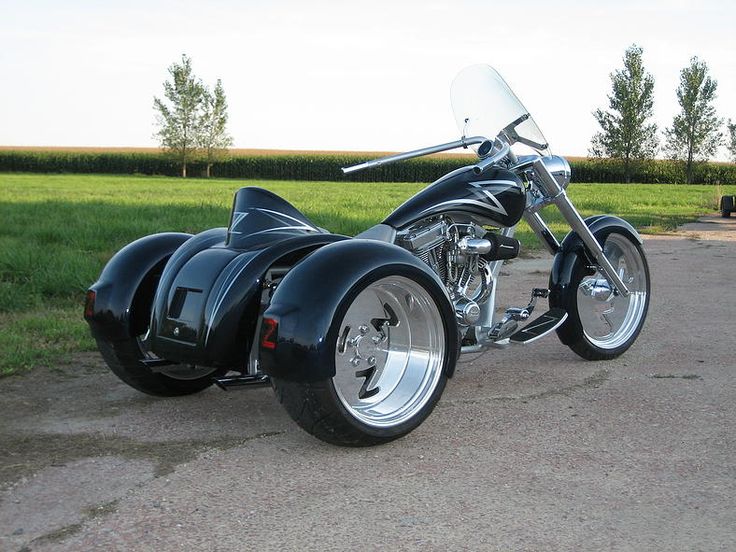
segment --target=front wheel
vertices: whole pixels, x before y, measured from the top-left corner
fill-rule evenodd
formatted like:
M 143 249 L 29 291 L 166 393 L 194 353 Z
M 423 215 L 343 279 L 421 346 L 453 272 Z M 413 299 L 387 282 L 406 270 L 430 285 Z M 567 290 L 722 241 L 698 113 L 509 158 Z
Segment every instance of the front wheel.
M 641 245 L 627 233 L 618 232 L 616 228 L 608 228 L 596 234 L 606 256 L 630 291 L 628 298 L 616 293 L 597 267 L 590 267 L 582 255 L 578 256 L 573 268 L 570 284 L 556 299 L 551 306 L 563 308 L 568 314 L 567 320 L 557 331 L 561 340 L 580 356 L 588 360 L 605 360 L 615 358 L 627 350 L 637 338 L 642 328 L 648 311 L 650 291 L 650 275 L 647 260 Z
M 306 431 L 329 443 L 348 446 L 368 446 L 388 442 L 407 434 L 421 424 L 431 412 L 441 395 L 457 356 L 452 332 L 458 332 L 449 302 L 436 284 L 418 270 L 405 267 L 394 269 L 390 275 L 380 270 L 366 276 L 346 294 L 337 310 L 327 336 L 327 349 L 333 351 L 335 376 L 321 381 L 309 383 L 288 381 L 273 377 L 272 383 L 277 396 L 293 419 Z

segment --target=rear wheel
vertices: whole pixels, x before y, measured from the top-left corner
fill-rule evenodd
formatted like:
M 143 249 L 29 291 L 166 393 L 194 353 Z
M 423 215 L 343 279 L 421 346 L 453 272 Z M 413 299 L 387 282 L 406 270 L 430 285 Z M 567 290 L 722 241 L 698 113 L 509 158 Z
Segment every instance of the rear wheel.
M 196 393 L 210 386 L 213 382 L 213 377 L 224 374 L 226 370 L 176 364 L 159 368 L 155 371 L 143 362 L 147 360 L 156 360 L 156 356 L 146 349 L 145 340 L 140 336 L 120 341 L 110 341 L 97 339 L 97 345 L 103 357 L 110 368 L 122 381 L 141 392 L 157 396 L 178 396 Z
M 328 335 L 328 350 L 334 351 L 335 376 L 315 383 L 291 382 L 272 377 L 272 383 L 278 397 L 294 420 L 304 429 L 320 439 L 335 444 L 353 446 L 366 446 L 384 443 L 405 435 L 420 425 L 431 412 L 443 392 L 448 373 L 454 365 L 457 351 L 453 349 L 452 332 L 458 332 L 447 300 L 434 282 L 413 269 L 403 268 L 390 275 L 375 274 L 365 278 L 348 293 L 337 310 Z
M 629 297 L 625 297 L 614 291 L 598 268 L 591 269 L 580 255 L 576 261 L 570 285 L 553 306 L 560 307 L 568 311 L 568 319 L 557 331 L 561 340 L 580 356 L 589 360 L 603 360 L 615 358 L 627 350 L 637 338 L 645 321 L 648 310 L 650 289 L 650 276 L 646 258 L 640 244 L 629 235 L 609 228 L 597 233 L 596 237 L 602 245 L 606 256 L 630 291 Z
M 131 336 L 122 340 L 113 340 L 97 339 L 98 348 L 108 366 L 122 381 L 141 392 L 157 396 L 180 396 L 198 392 L 212 385 L 213 378 L 224 374 L 228 370 L 180 364 L 175 364 L 153 368 L 144 361 L 159 360 L 149 349 L 149 324 L 154 295 L 166 260 L 164 260 L 146 276 L 137 291 L 130 309 Z

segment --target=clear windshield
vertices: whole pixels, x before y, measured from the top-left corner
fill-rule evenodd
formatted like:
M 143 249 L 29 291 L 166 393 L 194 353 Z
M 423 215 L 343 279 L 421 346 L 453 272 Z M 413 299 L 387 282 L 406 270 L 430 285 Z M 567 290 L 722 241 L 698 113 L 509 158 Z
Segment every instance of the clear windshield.
M 491 139 L 496 138 L 502 131 L 512 143 L 522 143 L 542 155 L 551 155 L 550 149 L 541 131 L 520 101 L 497 72 L 489 65 L 475 65 L 463 69 L 454 80 L 451 87 L 451 99 L 456 122 L 463 135 L 469 137 L 478 135 Z

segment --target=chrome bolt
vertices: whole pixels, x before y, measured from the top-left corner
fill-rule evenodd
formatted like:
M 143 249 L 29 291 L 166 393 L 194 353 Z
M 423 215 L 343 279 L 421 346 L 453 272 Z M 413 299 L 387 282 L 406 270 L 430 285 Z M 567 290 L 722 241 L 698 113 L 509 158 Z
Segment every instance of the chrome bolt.
M 376 359 L 374 356 L 370 356 L 367 360 L 369 366 L 374 366 L 376 363 Z
M 362 325 L 358 328 L 361 335 L 363 335 L 367 334 L 369 329 L 367 326 L 363 325 Z
M 355 357 L 351 359 L 351 364 L 355 367 L 359 366 L 361 362 L 360 358 L 356 357 Z

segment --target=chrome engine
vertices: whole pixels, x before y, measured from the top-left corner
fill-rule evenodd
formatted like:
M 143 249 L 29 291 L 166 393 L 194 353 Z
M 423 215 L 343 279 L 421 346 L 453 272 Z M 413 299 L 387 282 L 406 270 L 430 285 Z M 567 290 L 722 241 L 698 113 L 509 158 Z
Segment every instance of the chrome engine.
M 443 217 L 422 221 L 397 236 L 397 244 L 409 250 L 429 266 L 439 277 L 445 285 L 454 304 L 458 323 L 465 326 L 469 326 L 477 322 L 480 315 L 479 303 L 485 302 L 491 291 L 491 281 L 488 254 L 493 250 L 493 243 L 483 237 L 488 233 L 483 227 L 472 222 L 466 223 L 458 223 L 447 217 Z

